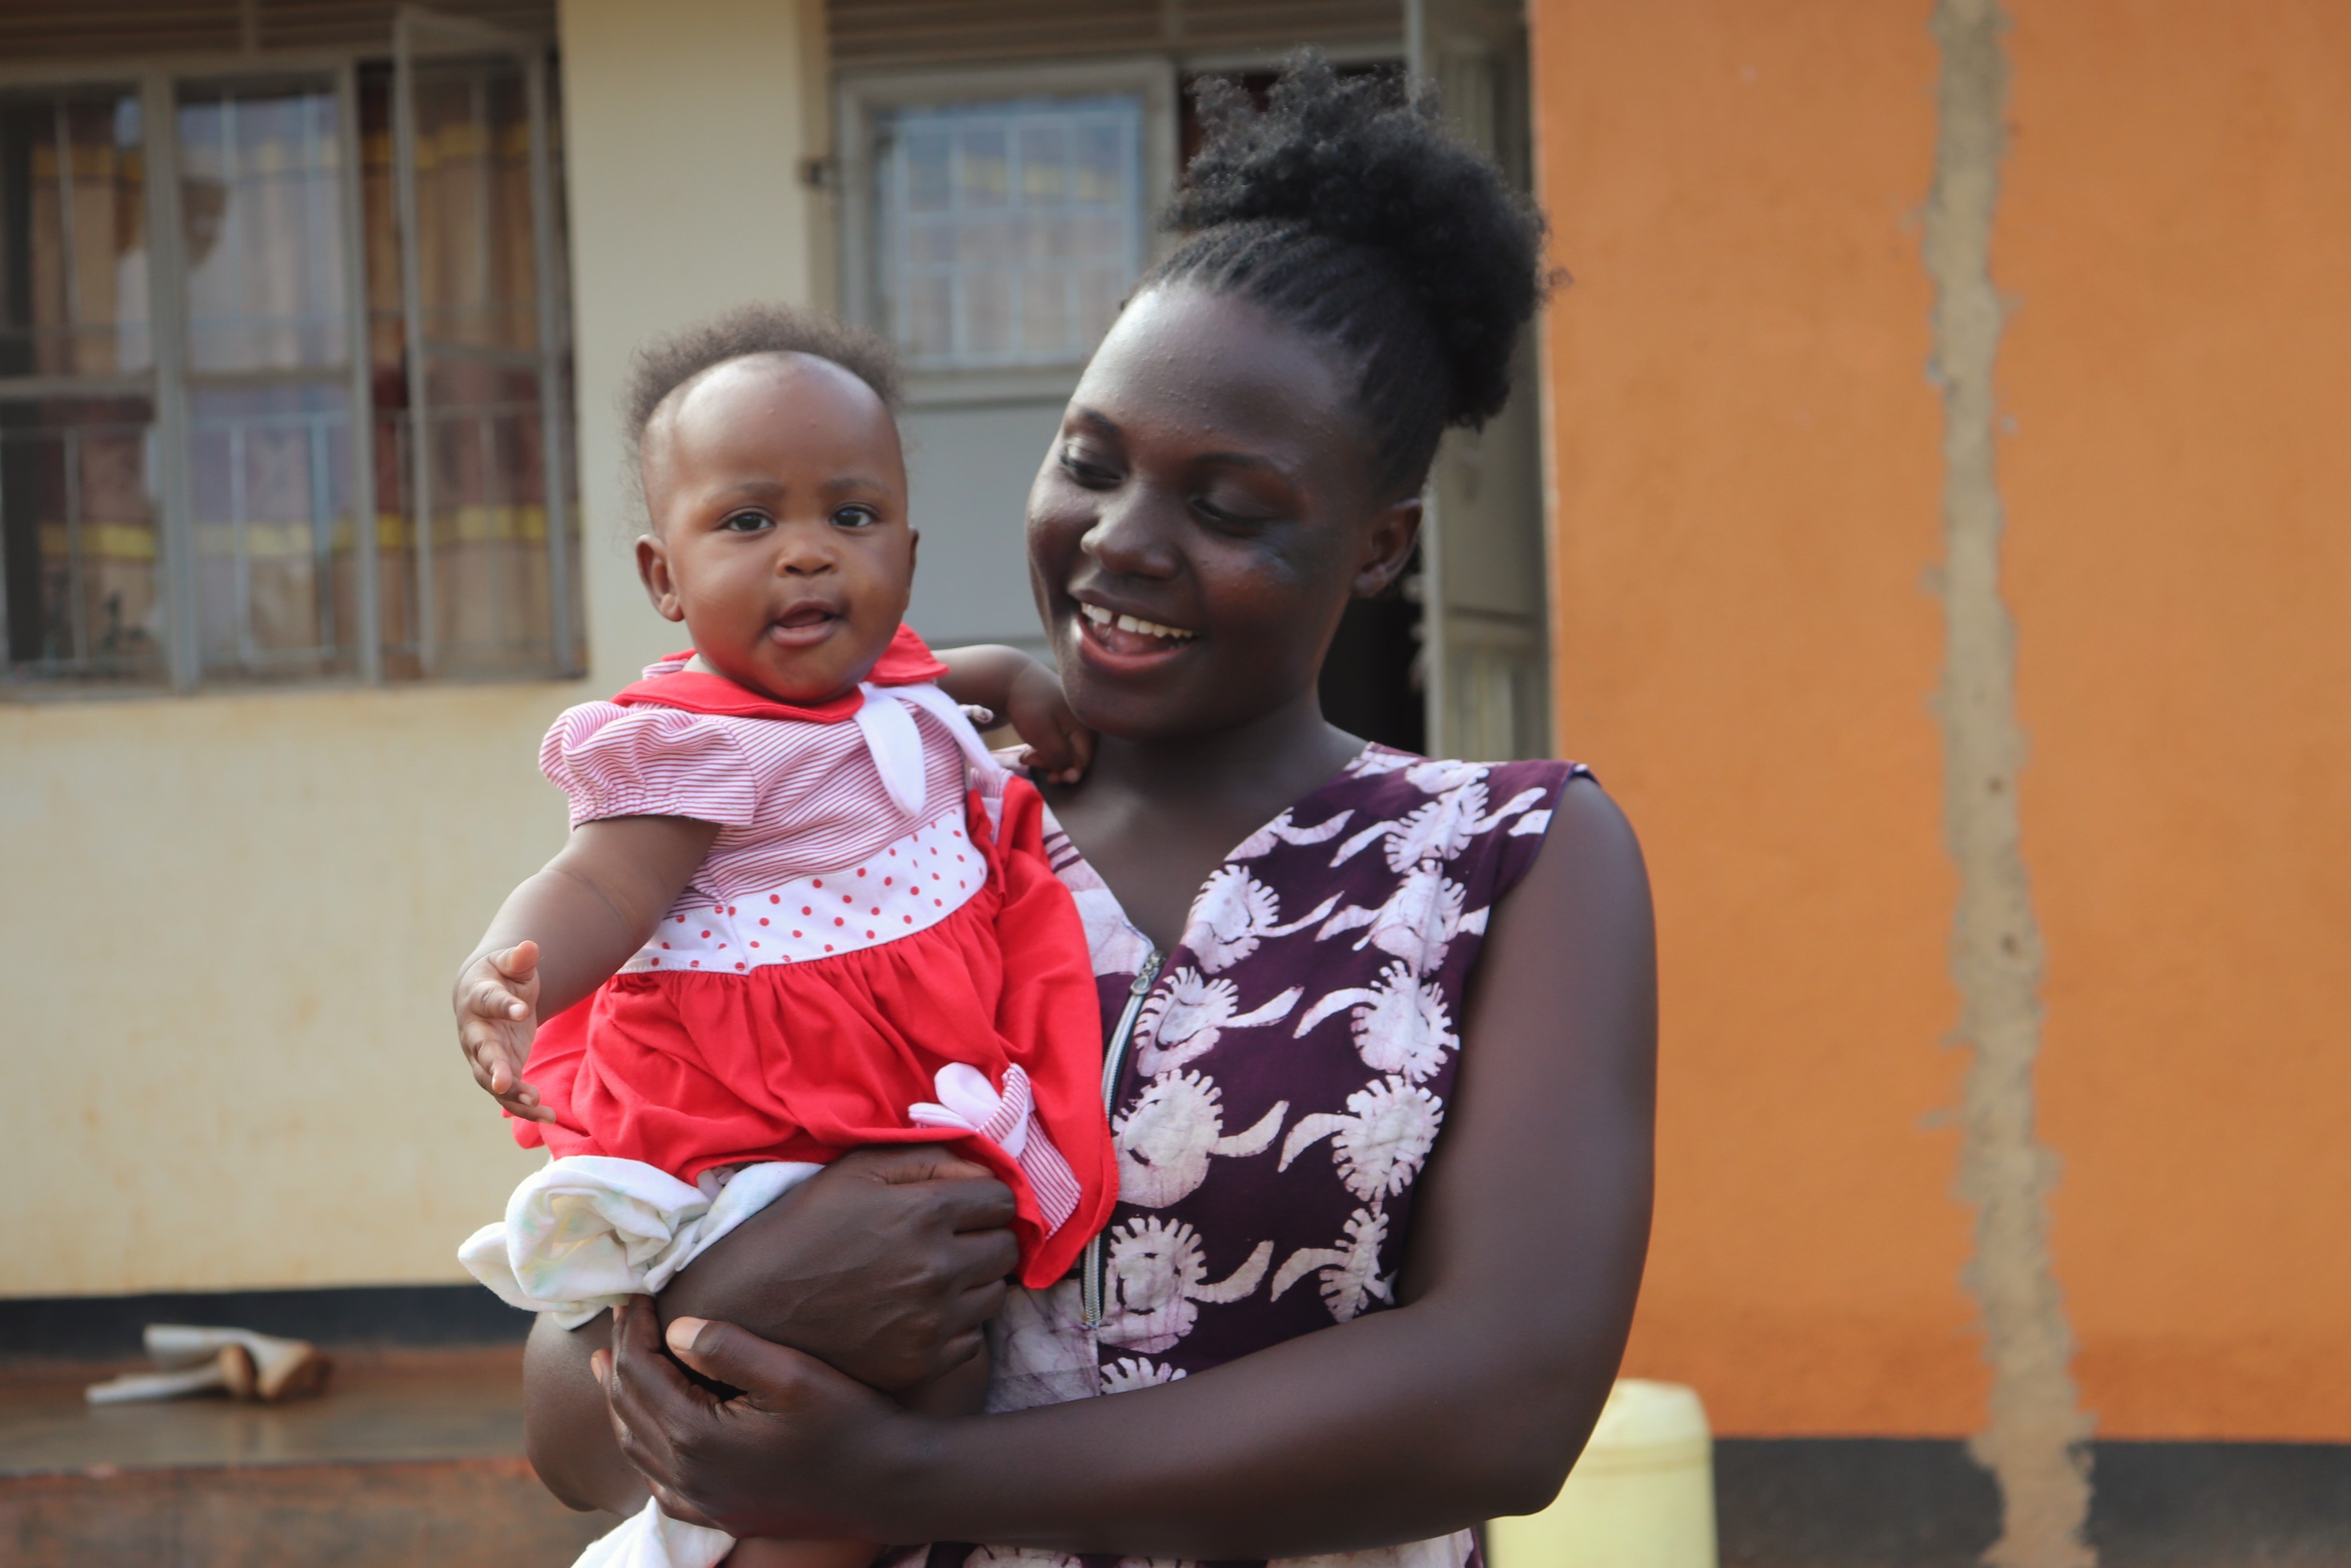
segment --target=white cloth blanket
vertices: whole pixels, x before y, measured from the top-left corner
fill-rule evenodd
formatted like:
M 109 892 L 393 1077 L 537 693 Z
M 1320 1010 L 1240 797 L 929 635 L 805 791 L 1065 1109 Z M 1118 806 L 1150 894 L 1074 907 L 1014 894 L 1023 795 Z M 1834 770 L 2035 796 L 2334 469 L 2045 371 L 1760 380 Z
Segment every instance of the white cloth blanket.
M 577 1328 L 630 1295 L 656 1293 L 706 1248 L 823 1167 L 808 1162 L 768 1162 L 743 1166 L 730 1174 L 710 1171 L 692 1186 L 643 1162 L 597 1155 L 555 1159 L 522 1182 L 509 1199 L 504 1220 L 483 1227 L 462 1243 L 457 1255 L 468 1270 L 511 1306 L 552 1314 L 565 1329 Z

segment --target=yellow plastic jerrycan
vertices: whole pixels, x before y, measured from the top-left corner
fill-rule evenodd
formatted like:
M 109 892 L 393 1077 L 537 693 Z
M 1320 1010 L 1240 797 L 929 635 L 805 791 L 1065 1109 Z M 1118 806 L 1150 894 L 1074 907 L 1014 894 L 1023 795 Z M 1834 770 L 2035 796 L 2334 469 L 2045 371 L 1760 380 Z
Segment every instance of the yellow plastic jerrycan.
M 1709 1427 L 1699 1398 L 1688 1386 L 1625 1378 L 1615 1383 L 1587 1447 L 1556 1500 L 1540 1514 L 1498 1519 L 1489 1524 L 1487 1541 L 1493 1568 L 1718 1568 Z

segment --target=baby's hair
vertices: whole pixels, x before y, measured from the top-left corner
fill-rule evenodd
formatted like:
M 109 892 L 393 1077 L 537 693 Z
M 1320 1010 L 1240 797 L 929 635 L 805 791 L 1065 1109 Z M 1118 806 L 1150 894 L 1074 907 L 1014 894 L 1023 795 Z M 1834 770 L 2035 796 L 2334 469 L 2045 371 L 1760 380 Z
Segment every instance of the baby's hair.
M 705 371 L 735 360 L 767 354 L 799 353 L 833 362 L 862 381 L 894 415 L 900 402 L 899 370 L 893 351 L 879 335 L 821 313 L 778 304 L 754 304 L 737 308 L 648 344 L 635 354 L 622 402 L 627 455 L 632 471 L 640 462 L 643 439 L 654 413 L 673 392 Z
M 1338 349 L 1360 377 L 1360 401 L 1392 495 L 1418 488 L 1447 425 L 1480 426 L 1508 400 L 1511 349 L 1551 284 L 1542 264 L 1545 221 L 1493 163 L 1442 126 L 1432 94 L 1408 99 L 1391 76 L 1340 77 L 1317 51 L 1290 55 L 1261 113 L 1238 84 L 1209 78 L 1196 91 L 1207 140 L 1164 221 L 1189 236 L 1137 287 L 1183 283 L 1252 300 L 1305 334 Z

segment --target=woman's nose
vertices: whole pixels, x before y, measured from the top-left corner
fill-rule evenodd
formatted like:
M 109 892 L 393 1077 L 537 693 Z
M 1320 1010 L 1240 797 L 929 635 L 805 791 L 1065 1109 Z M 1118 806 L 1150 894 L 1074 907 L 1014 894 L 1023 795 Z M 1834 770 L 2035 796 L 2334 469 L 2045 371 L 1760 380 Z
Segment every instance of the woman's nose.
M 1116 574 L 1153 579 L 1172 578 L 1178 569 L 1177 555 L 1171 543 L 1167 528 L 1148 497 L 1128 493 L 1111 497 L 1081 538 L 1080 549 L 1103 570 Z

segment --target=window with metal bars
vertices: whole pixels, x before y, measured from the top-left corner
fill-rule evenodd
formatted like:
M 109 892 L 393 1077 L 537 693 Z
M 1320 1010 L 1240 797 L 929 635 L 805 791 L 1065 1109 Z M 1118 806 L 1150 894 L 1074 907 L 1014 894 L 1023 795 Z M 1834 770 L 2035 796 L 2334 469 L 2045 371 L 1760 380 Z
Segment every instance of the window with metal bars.
M 551 75 L 543 51 L 475 29 L 434 35 L 418 26 L 386 62 L 354 57 L 214 74 L 158 72 L 86 86 L 0 87 L 0 690 L 16 695 L 112 687 L 563 674 L 583 664 L 575 595 L 569 338 Z

